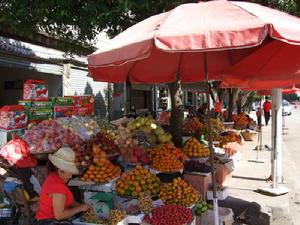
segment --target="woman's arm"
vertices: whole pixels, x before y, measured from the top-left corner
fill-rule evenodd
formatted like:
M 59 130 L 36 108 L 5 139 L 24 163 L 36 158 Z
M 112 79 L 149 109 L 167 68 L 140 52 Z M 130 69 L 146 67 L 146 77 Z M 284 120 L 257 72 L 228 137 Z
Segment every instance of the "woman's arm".
M 80 212 L 88 210 L 88 206 L 79 204 L 74 205 L 74 207 L 68 208 L 66 210 L 65 206 L 66 196 L 63 194 L 52 194 L 52 199 L 54 215 L 55 219 L 60 220 L 69 218 Z

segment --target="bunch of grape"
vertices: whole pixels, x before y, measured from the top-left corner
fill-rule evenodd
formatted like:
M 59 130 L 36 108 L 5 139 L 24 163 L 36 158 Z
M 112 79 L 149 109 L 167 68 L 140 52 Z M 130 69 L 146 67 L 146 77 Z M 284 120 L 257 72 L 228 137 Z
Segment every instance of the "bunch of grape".
M 153 202 L 151 196 L 147 195 L 142 196 L 139 200 L 138 205 L 141 210 L 144 214 L 150 214 L 152 210 L 152 206 Z
M 110 212 L 108 220 L 108 224 L 111 225 L 116 225 L 120 222 L 125 218 L 125 213 L 121 211 L 116 209 L 112 209 L 111 211 L 110 209 Z

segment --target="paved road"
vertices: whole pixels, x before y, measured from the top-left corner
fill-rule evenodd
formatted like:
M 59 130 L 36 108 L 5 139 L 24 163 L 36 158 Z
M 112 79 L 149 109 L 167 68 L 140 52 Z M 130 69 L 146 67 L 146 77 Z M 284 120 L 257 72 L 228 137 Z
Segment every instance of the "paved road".
M 285 116 L 286 126 L 288 129 L 287 134 L 283 135 L 283 174 L 284 178 L 287 182 L 288 187 L 292 190 L 289 195 L 290 199 L 290 214 L 293 219 L 295 225 L 300 223 L 300 107 L 296 108 L 298 109 L 293 109 L 292 116 Z

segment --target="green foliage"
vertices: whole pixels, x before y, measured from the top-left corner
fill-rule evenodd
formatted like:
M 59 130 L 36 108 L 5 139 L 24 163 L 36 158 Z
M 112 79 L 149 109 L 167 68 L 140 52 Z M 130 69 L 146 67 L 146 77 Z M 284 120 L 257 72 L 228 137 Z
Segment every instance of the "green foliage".
M 283 100 L 284 99 L 290 102 L 294 101 L 299 100 L 299 98 L 297 94 L 283 94 L 282 98 L 283 96 Z
M 109 37 L 113 37 L 122 31 L 135 24 L 149 17 L 169 10 L 181 4 L 185 3 L 198 2 L 198 0 L 0 0 L 0 23 L 8 25 L 15 31 L 30 34 L 37 31 L 43 31 L 49 35 L 75 44 L 79 44 L 83 46 L 93 46 L 95 38 L 100 31 L 105 31 Z M 299 15 L 300 9 L 300 0 L 252 0 L 255 2 L 297 15 Z
M 257 3 L 273 8 L 289 13 L 293 15 L 298 16 L 300 15 L 300 0 L 253 0 L 251 1 Z
M 198 1 L 184 0 L 95 0 L 18 0 L 0 0 L 0 23 L 6 24 L 12 27 L 13 30 L 29 34 L 33 32 L 40 31 L 46 32 L 48 35 L 62 39 L 67 41 L 86 46 L 90 46 L 94 44 L 95 38 L 99 32 L 106 31 L 109 37 L 113 37 L 122 31 L 136 23 L 148 17 L 171 9 L 183 3 Z

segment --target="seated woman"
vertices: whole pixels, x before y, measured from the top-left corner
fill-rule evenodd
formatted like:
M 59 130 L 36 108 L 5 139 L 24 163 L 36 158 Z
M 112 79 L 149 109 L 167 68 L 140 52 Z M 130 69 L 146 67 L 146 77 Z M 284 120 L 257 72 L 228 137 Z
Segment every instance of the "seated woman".
M 73 216 L 78 213 L 83 212 L 88 210 L 88 206 L 84 204 L 80 204 L 74 201 L 73 195 L 67 186 L 67 182 L 71 179 L 72 175 L 80 173 L 79 172 L 75 165 L 75 154 L 72 149 L 67 147 L 63 147 L 53 154 L 48 156 L 49 162 L 49 166 L 50 172 L 41 188 L 39 208 L 36 215 L 37 220 L 37 225 L 47 225 L 64 224 L 63 220 L 66 221 L 65 224 L 72 224 L 67 222 Z

